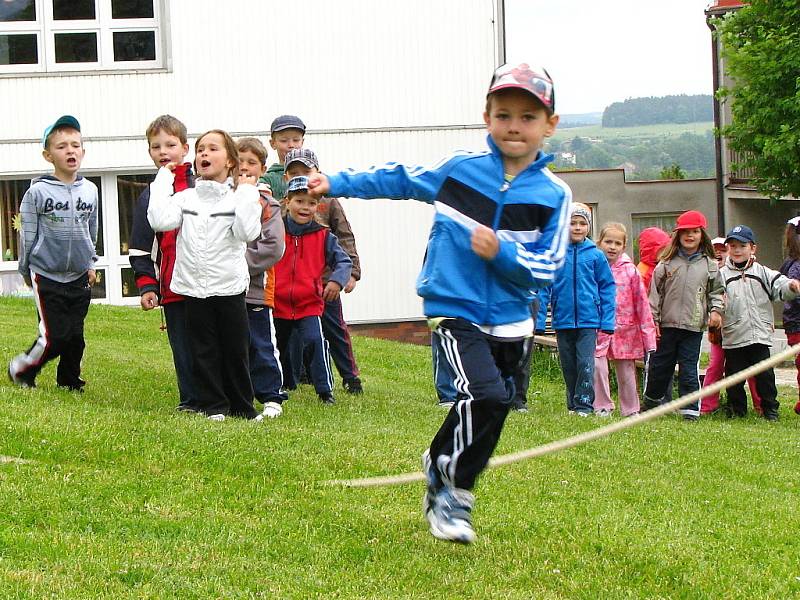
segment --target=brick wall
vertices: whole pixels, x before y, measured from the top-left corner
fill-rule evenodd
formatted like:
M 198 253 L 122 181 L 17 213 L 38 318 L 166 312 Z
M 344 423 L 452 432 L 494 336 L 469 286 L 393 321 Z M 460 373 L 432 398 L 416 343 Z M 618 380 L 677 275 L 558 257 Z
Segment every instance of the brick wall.
M 417 321 L 408 321 L 385 323 L 372 323 L 352 324 L 348 325 L 351 332 L 355 334 L 364 336 L 397 341 L 422 345 L 430 345 L 430 331 L 424 319 Z

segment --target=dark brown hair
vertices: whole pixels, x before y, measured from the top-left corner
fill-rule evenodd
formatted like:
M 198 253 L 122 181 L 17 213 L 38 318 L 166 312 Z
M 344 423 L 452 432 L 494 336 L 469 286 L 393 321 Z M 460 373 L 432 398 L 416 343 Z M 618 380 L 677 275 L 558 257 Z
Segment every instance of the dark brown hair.
M 178 119 L 168 114 L 157 117 L 147 128 L 146 131 L 147 142 L 161 131 L 178 138 L 182 144 L 187 144 L 187 127 Z
M 800 233 L 795 225 L 788 223 L 785 230 L 784 244 L 784 248 L 786 256 L 794 260 L 800 260 Z
M 679 237 L 682 230 L 675 230 L 672 235 L 670 243 L 664 249 L 659 256 L 659 260 L 664 261 L 670 260 L 677 254 L 680 247 Z M 699 228 L 701 232 L 701 241 L 699 247 L 699 251 L 709 258 L 716 260 L 713 246 L 705 228 Z
M 226 131 L 219 129 L 212 129 L 198 136 L 195 145 L 195 155 L 197 155 L 197 149 L 203 138 L 210 134 L 218 134 L 223 138 L 224 144 L 226 150 L 227 158 L 232 161 L 233 165 L 228 170 L 228 177 L 231 177 L 233 181 L 233 189 L 237 189 L 238 181 L 239 160 L 237 146 L 233 139 Z M 194 167 L 196 172 L 197 167 L 195 163 Z

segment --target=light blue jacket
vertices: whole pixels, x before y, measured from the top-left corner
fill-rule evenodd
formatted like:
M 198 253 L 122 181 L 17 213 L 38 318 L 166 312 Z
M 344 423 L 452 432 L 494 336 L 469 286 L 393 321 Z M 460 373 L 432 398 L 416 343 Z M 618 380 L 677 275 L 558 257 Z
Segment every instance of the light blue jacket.
M 489 151 L 478 153 L 455 153 L 430 168 L 405 166 L 393 163 L 361 172 L 346 171 L 330 176 L 330 196 L 368 198 L 415 199 L 434 205 L 436 213 L 429 237 L 425 260 L 417 281 L 417 292 L 424 299 L 424 313 L 430 317 L 458 317 L 480 325 L 499 325 L 518 322 L 530 318 L 530 306 L 534 289 L 549 285 L 562 262 L 569 236 L 568 227 L 571 192 L 568 186 L 549 171 L 546 165 L 553 158 L 540 152 L 536 160 L 509 183 L 505 179 L 502 155 L 489 137 Z M 491 227 L 500 241 L 499 253 L 491 260 L 484 260 L 471 249 L 471 234 L 480 225 Z M 399 231 L 397 244 L 401 243 L 403 233 Z

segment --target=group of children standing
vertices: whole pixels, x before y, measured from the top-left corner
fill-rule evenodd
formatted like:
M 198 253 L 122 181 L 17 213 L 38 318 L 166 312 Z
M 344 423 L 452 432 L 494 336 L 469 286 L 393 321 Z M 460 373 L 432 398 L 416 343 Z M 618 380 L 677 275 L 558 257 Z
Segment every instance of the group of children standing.
M 334 199 L 318 199 L 309 195 L 307 175 L 319 170 L 315 153 L 302 147 L 306 127 L 297 116 L 280 116 L 273 122 L 270 142 L 280 160 L 267 171 L 267 150 L 258 138 L 248 137 L 235 141 L 225 131 L 214 129 L 196 138 L 194 165 L 184 161 L 189 151 L 186 126 L 174 116 L 161 115 L 146 130 L 149 154 L 159 172 L 136 203 L 129 254 L 144 311 L 162 306 L 178 382 L 179 410 L 203 414 L 216 421 L 232 416 L 255 420 L 280 416 L 288 389 L 296 389 L 294 374 L 306 369 L 323 404 L 334 403 L 328 336 L 337 342 L 336 360 L 346 392 L 360 394 L 362 387 L 339 297 L 340 290 L 352 291 L 360 273 L 353 235 L 341 205 Z M 45 362 L 60 356 L 57 383 L 72 390 L 81 390 L 80 366 L 84 345 L 82 324 L 88 309 L 97 226 L 97 192 L 93 185 L 78 174 L 83 153 L 80 126 L 76 118 L 65 115 L 46 130 L 43 140 L 45 159 L 54 164 L 54 176 L 35 180 L 22 202 L 23 248 L 20 270 L 33 288 L 40 319 L 39 336 L 31 348 L 10 361 L 8 375 L 15 384 L 31 387 Z M 299 365 L 291 363 L 289 347 L 293 342 Z M 348 250 L 343 250 L 334 232 L 340 232 Z M 264 404 L 261 413 L 255 409 L 254 398 Z M 52 195 L 59 194 L 59 203 L 49 206 Z M 65 232 L 57 235 L 48 231 L 56 226 Z
M 610 416 L 615 408 L 610 393 L 608 361 L 613 360 L 616 371 L 621 416 L 630 416 L 670 401 L 676 364 L 680 396 L 699 390 L 698 368 L 703 331 L 708 328 L 712 352 L 705 385 L 743 370 L 769 356 L 774 328 L 772 302 L 785 302 L 784 323 L 790 344 L 800 340 L 800 302 L 793 302 L 800 294 L 800 242 L 797 236 L 798 217 L 787 224 L 786 245 L 790 257 L 778 273 L 755 261 L 756 240 L 751 229 L 744 225 L 735 226 L 725 238 L 709 239 L 705 215 L 691 209 L 678 217 L 672 236 L 654 227 L 643 231 L 640 238 L 641 263 L 637 269 L 624 251 L 628 235 L 622 223 L 607 223 L 600 231 L 598 247 L 587 238 L 592 216 L 587 206 L 575 202 L 571 208 L 570 242 L 564 266 L 557 274 L 552 287 L 542 291 L 537 327 L 542 332 L 549 304 L 565 381 L 568 412 L 582 416 Z M 755 407 L 768 420 L 778 420 L 778 405 L 774 374 L 770 368 L 749 381 Z M 729 387 L 726 410 L 730 416 L 745 416 L 747 408 L 742 384 Z M 718 408 L 718 395 L 679 409 L 684 419 L 691 421 Z M 645 360 L 645 380 L 641 406 L 637 389 L 636 360 Z M 800 414 L 800 400 L 794 409 Z
M 723 324 L 725 288 L 733 309 L 794 298 L 800 291 L 800 282 L 762 268 L 752 260 L 753 245 L 739 226 L 726 239 L 731 255 L 723 268 L 717 267 L 702 215 L 693 210 L 681 215 L 669 245 L 652 274 L 647 303 L 645 287 L 624 251 L 628 236 L 622 224 L 607 224 L 600 233 L 599 248 L 588 238 L 592 212 L 584 205 L 572 203 L 571 189 L 546 167 L 552 158 L 540 149 L 558 125 L 553 82 L 546 70 L 523 63 L 502 65 L 494 73 L 484 100 L 488 151 L 453 153 L 429 169 L 392 163 L 363 172 L 319 173 L 315 156 L 302 148 L 305 127 L 297 117 L 283 116 L 273 122 L 270 142 L 280 161 L 265 172 L 265 154 L 251 138 L 236 143 L 224 131 L 212 130 L 198 137 L 195 148 L 196 181 L 184 159 L 188 151 L 185 129 L 174 117 L 155 121 L 148 130 L 149 152 L 160 172 L 137 208 L 136 272 L 144 309 L 175 303 L 166 315 L 181 392 L 181 407 L 216 418 L 276 416 L 285 397 L 280 377 L 290 382 L 305 365 L 323 402 L 330 402 L 330 376 L 320 371 L 324 309 L 358 279 L 334 234 L 312 222 L 326 195 L 366 198 L 416 199 L 432 204 L 436 211 L 417 288 L 426 316 L 452 376 L 456 398 L 421 460 L 426 479 L 422 511 L 436 538 L 470 544 L 476 537 L 472 524 L 473 488 L 497 445 L 515 394 L 515 379 L 528 359 L 534 324 L 535 290 L 542 290 L 542 310 L 551 305 L 567 387 L 567 407 L 578 416 L 613 409 L 606 386 L 595 385 L 595 359 L 598 377 L 607 372 L 606 360 L 615 361 L 622 384 L 622 411 L 629 416 L 639 410 L 631 362 L 654 349 L 643 408 L 662 402 L 666 394 L 665 376 L 680 362 L 682 392 L 695 385 L 700 335 L 707 322 L 715 328 Z M 29 351 L 11 360 L 9 376 L 18 385 L 30 385 L 46 360 L 62 354 L 58 383 L 78 390 L 83 321 L 93 270 L 97 192 L 76 174 L 84 151 L 75 118 L 63 117 L 44 133 L 45 158 L 54 164 L 56 181 L 36 182 L 23 200 L 23 275 L 32 277 L 40 318 L 40 337 Z M 726 373 L 753 361 L 753 347 L 768 345 L 759 327 L 755 338 L 739 318 L 724 323 L 723 348 L 737 351 Z M 281 349 L 282 373 L 271 363 L 272 378 L 252 374 L 263 367 L 276 344 Z M 756 380 L 766 417 L 778 406 L 763 378 Z M 74 309 L 76 314 L 51 341 L 51 317 Z M 65 229 L 52 241 L 42 242 L 36 226 Z M 793 262 L 784 266 L 789 274 L 797 273 L 800 245 L 795 240 Z M 361 389 L 356 368 L 348 371 L 351 392 Z M 298 362 L 290 345 L 292 331 L 301 339 Z M 286 215 L 279 221 L 275 199 L 284 196 Z M 267 402 L 260 416 L 253 407 L 253 395 Z M 60 239 L 75 247 L 64 262 Z M 48 207 L 44 199 L 55 194 L 64 201 Z M 696 418 L 696 408 L 683 415 Z

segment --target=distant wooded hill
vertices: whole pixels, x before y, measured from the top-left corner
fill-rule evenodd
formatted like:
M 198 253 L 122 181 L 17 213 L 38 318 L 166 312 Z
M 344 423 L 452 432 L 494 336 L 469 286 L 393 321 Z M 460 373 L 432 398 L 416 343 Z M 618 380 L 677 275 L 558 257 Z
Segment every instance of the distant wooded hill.
M 621 102 L 616 102 L 608 106 L 603 113 L 602 120 L 602 127 L 626 127 L 667 123 L 675 123 L 679 124 L 709 121 L 713 120 L 713 100 L 711 95 L 671 95 L 662 97 L 653 97 L 631 98 Z

